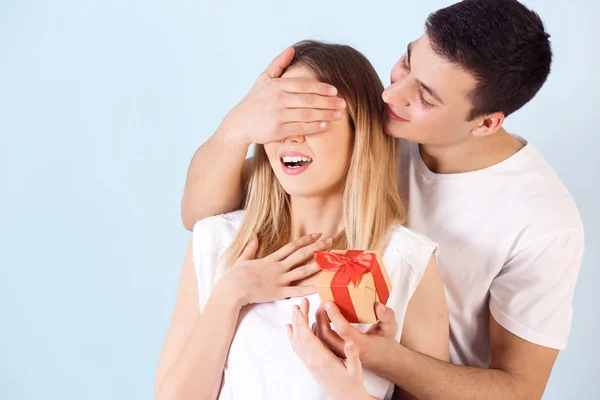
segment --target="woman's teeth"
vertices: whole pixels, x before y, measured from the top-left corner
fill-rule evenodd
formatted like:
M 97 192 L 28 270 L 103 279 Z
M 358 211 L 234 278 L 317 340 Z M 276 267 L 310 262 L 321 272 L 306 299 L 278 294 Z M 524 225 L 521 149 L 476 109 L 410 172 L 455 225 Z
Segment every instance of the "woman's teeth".
M 282 160 L 285 166 L 289 168 L 297 168 L 312 162 L 313 161 L 310 157 L 294 156 L 283 156 Z

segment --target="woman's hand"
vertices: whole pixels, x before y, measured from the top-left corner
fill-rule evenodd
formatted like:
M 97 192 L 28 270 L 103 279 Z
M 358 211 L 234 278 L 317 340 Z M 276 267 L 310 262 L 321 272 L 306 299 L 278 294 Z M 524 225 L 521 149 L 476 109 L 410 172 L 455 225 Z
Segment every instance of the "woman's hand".
M 228 294 L 237 298 L 237 304 L 242 307 L 248 304 L 274 301 L 292 297 L 300 297 L 315 293 L 316 289 L 314 285 L 298 286 L 290 286 L 293 282 L 302 280 L 315 274 L 319 269 L 314 262 L 303 264 L 308 260 L 312 259 L 315 251 L 324 250 L 331 244 L 332 239 L 320 240 L 320 234 L 311 234 L 296 240 L 284 246 L 272 254 L 261 259 L 254 259 L 258 246 L 258 240 L 256 236 L 250 241 L 239 258 L 228 273 L 219 281 L 218 286 L 225 287 Z
M 374 399 L 366 391 L 363 385 L 362 368 L 357 347 L 353 342 L 346 342 L 344 347 L 346 359 L 340 359 L 327 348 L 323 344 L 314 334 L 308 324 L 308 318 L 309 304 L 307 299 L 302 299 L 301 308 L 294 306 L 292 325 L 287 325 L 288 336 L 294 350 L 327 394 L 333 400 L 357 400 Z

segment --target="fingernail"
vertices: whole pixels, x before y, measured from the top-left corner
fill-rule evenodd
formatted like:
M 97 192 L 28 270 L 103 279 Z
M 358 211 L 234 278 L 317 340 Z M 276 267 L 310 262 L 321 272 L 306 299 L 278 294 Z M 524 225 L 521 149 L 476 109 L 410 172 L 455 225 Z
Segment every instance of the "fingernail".
M 349 347 L 352 347 L 354 345 L 353 341 L 349 341 L 347 343 L 346 341 L 346 345 Z
M 339 103 L 340 107 L 345 108 L 346 108 L 346 104 L 345 100 L 341 99 L 340 99 Z
M 325 302 L 324 307 L 326 310 L 330 310 L 332 309 L 332 305 L 331 302 L 327 301 L 329 302 Z
M 337 89 L 334 87 L 330 87 L 329 92 L 332 95 L 336 95 L 337 93 Z
M 329 246 L 330 245 L 332 244 L 332 238 L 328 238 L 325 240 L 325 244 Z
M 319 238 L 321 235 L 321 233 L 313 233 L 309 235 L 311 236 L 310 237 L 315 240 Z
M 340 110 L 334 112 L 334 118 L 338 118 L 338 119 L 342 117 L 343 114 L 342 111 L 338 111 Z
M 325 122 L 321 122 L 319 125 L 320 128 L 325 128 L 327 125 L 327 123 Z

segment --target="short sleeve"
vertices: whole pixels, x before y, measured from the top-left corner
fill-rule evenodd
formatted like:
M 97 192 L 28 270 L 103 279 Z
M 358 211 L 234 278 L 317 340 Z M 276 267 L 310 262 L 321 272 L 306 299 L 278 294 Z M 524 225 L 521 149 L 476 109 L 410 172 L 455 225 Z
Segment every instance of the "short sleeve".
M 402 256 L 411 268 L 417 275 L 421 276 L 427 267 L 432 256 L 437 257 L 439 248 L 438 244 L 430 239 L 426 236 L 402 226 L 396 229 L 396 233 L 400 233 L 400 235 L 395 235 L 391 237 L 395 238 L 402 246 L 396 246 L 400 249 Z M 397 239 L 399 236 L 403 238 L 400 240 Z
M 215 227 L 214 220 L 207 219 L 196 222 L 192 232 L 192 239 L 193 249 L 192 256 L 197 280 L 200 310 L 203 311 L 212 291 L 212 288 L 217 279 L 217 275 L 219 251 L 214 244 L 215 238 Z
M 500 273 L 491 284 L 489 305 L 491 314 L 500 325 L 514 334 L 530 342 L 546 347 L 557 349 L 566 348 L 571 326 L 573 295 L 583 255 L 584 244 L 583 231 L 575 230 L 551 235 L 517 252 L 503 267 Z
M 200 306 L 202 311 L 207 302 L 213 287 L 222 275 L 222 269 L 220 265 L 221 260 L 224 254 L 233 241 L 242 222 L 244 215 L 242 211 L 210 217 L 201 220 L 196 223 L 192 231 L 192 257 L 198 285 L 198 291 Z
M 400 341 L 406 312 L 408 305 L 422 278 L 432 256 L 437 254 L 437 244 L 425 236 L 403 226 L 399 225 L 392 230 L 385 250 L 383 254 L 383 260 L 392 284 L 392 290 L 386 305 L 394 310 L 398 327 L 396 335 L 396 341 Z

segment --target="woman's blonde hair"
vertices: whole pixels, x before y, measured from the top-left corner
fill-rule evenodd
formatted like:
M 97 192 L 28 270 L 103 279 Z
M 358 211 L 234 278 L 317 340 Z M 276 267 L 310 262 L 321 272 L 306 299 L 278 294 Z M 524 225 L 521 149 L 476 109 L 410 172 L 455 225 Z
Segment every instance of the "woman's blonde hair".
M 295 55 L 290 66 L 301 65 L 309 68 L 323 81 L 338 88 L 338 95 L 346 101 L 346 107 L 354 134 L 351 156 L 342 188 L 342 219 L 344 230 L 335 237 L 331 248 L 341 250 L 349 249 L 382 250 L 391 229 L 394 225 L 405 223 L 406 213 L 397 188 L 397 146 L 395 140 L 382 131 L 383 103 L 381 97 L 384 88 L 373 66 L 361 53 L 349 46 L 310 41 L 303 41 L 294 45 Z M 265 257 L 291 241 L 292 220 L 289 196 L 278 181 L 262 145 L 256 145 L 253 160 L 253 168 L 245 194 L 245 217 L 237 236 L 225 255 L 225 265 L 229 266 L 238 258 L 254 233 L 258 236 L 259 242 L 256 258 Z

